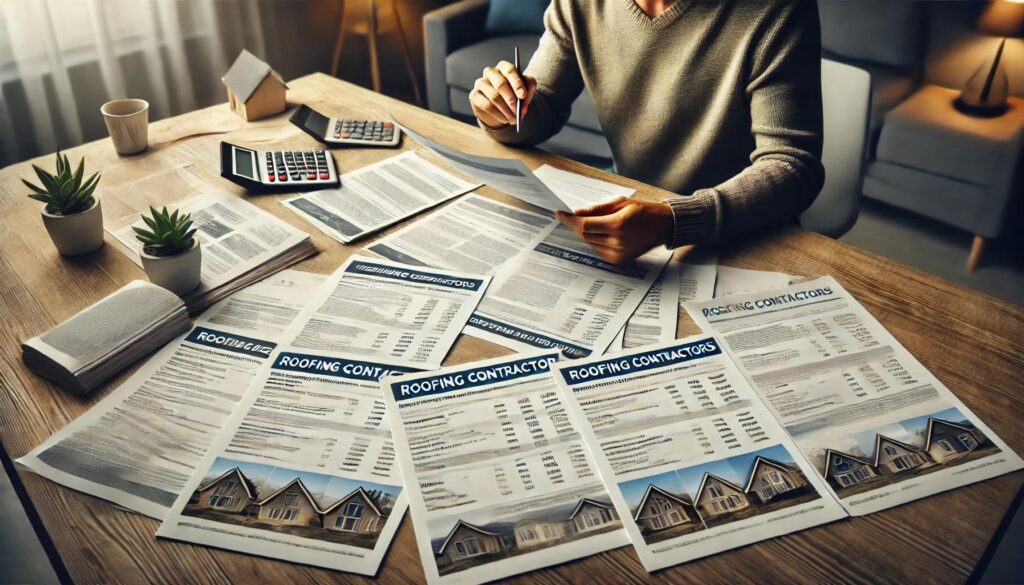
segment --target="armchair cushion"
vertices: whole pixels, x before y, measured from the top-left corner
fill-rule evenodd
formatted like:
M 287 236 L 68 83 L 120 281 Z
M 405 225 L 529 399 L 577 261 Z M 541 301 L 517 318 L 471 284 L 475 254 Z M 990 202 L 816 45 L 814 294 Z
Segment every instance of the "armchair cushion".
M 841 60 L 867 61 L 900 69 L 912 73 L 917 73 L 922 59 L 924 27 L 926 21 L 923 3 L 910 1 L 874 0 L 843 0 L 819 3 L 822 45 L 824 52 L 839 56 Z
M 544 32 L 543 14 L 551 0 L 491 0 L 484 29 L 489 35 L 534 34 L 538 35 Z

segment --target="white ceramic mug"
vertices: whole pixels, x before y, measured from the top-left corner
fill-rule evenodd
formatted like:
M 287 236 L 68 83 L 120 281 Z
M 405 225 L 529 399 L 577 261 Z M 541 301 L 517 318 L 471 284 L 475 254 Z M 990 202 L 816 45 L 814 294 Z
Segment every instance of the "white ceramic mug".
M 120 99 L 107 102 L 100 108 L 116 151 L 120 155 L 131 155 L 144 151 L 148 145 L 148 130 L 149 102 L 139 99 Z

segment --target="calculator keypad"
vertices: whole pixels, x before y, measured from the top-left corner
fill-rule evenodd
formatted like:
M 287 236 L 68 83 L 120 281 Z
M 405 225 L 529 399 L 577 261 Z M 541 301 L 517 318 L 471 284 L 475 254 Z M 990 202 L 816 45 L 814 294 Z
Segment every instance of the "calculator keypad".
M 288 182 L 301 183 L 330 182 L 331 174 L 325 151 L 319 150 L 315 151 L 268 151 L 264 153 L 264 160 L 267 182 L 274 183 L 284 183 Z
M 346 119 L 332 119 L 329 126 L 327 139 L 336 143 L 362 144 L 370 146 L 391 146 L 397 144 L 398 135 L 393 123 L 388 121 L 377 121 Z

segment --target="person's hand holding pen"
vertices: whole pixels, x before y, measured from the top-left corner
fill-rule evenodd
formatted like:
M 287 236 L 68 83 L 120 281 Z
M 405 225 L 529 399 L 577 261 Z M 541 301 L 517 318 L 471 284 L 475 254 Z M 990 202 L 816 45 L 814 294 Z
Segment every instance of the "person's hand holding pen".
M 504 128 L 516 124 L 516 99 L 521 101 L 520 119 L 526 116 L 537 86 L 537 80 L 533 77 L 521 74 L 513 63 L 502 61 L 493 67 L 486 67 L 481 76 L 475 83 L 469 97 L 474 114 L 482 124 L 493 129 Z

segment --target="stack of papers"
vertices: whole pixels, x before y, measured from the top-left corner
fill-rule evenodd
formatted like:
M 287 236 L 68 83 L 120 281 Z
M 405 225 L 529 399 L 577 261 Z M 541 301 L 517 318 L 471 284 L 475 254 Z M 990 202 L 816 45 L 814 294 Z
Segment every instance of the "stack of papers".
M 201 281 L 198 288 L 182 297 L 190 312 L 198 312 L 238 290 L 263 279 L 315 253 L 316 249 L 309 235 L 240 198 L 224 190 L 209 191 L 177 204 L 176 208 L 182 213 L 190 213 L 202 247 Z M 143 227 L 142 218 L 135 214 L 136 222 L 114 229 L 111 233 L 131 260 L 141 266 L 141 245 L 131 227 Z
M 52 329 L 23 343 L 21 356 L 29 369 L 77 395 L 87 393 L 109 378 L 187 329 L 189 321 L 185 306 L 177 296 L 163 288 L 140 280 L 135 280 Z

